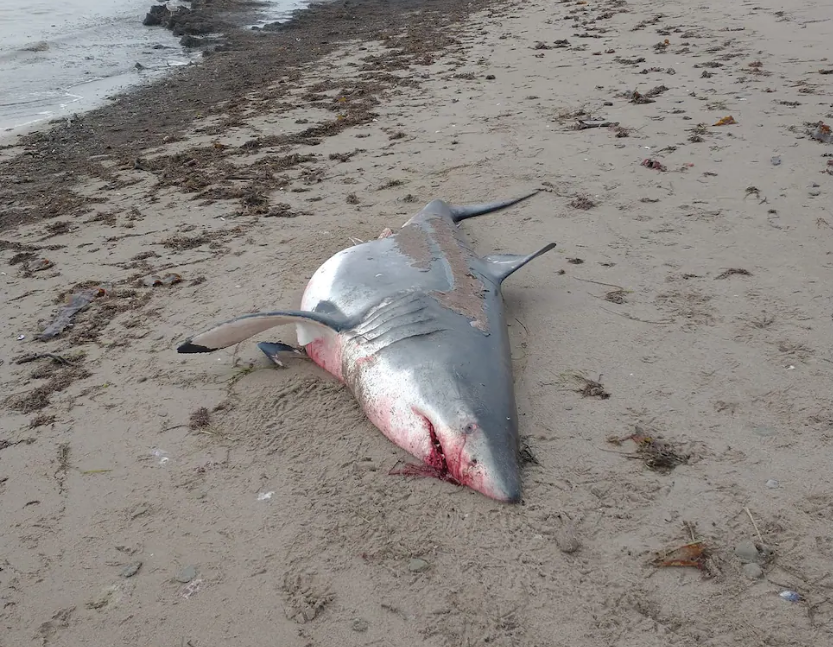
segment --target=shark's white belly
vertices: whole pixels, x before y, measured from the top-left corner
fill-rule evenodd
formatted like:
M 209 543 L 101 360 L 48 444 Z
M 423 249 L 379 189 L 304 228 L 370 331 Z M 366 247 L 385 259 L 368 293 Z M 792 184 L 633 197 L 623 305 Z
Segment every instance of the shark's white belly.
M 301 301 L 301 310 L 314 310 L 323 301 L 328 301 L 349 318 L 361 316 L 371 308 L 398 294 L 411 289 L 442 288 L 443 280 L 435 271 L 422 271 L 412 266 L 397 246 L 395 237 L 361 244 L 339 251 L 320 266 L 309 280 Z M 321 329 L 300 322 L 296 327 L 299 344 L 304 345 L 322 337 Z

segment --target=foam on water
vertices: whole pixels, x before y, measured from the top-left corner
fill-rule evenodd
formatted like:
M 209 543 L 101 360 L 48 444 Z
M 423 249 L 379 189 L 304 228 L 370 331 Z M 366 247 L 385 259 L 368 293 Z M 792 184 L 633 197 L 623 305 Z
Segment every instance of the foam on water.
M 31 0 L 27 3 L 2 0 L 0 4 L 0 135 L 18 132 L 55 118 L 66 117 L 98 106 L 109 96 L 160 74 L 172 66 L 186 65 L 199 59 L 199 54 L 183 49 L 171 32 L 160 27 L 144 27 L 142 21 L 153 2 L 149 0 Z M 287 19 L 288 13 L 306 4 L 301 0 L 273 0 L 256 25 Z M 170 8 L 187 3 L 174 0 L 167 3 Z

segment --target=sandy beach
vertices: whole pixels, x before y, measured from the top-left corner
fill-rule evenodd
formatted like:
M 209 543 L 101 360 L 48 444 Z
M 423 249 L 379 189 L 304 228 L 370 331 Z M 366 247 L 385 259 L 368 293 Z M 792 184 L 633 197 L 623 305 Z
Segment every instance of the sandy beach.
M 0 147 L 0 267 L 2 283 L 0 462 L 0 646 L 125 645 L 195 647 L 321 646 L 818 647 L 833 643 L 833 350 L 833 199 L 833 10 L 817 0 L 695 6 L 679 0 L 640 4 L 616 0 L 355 1 L 316 6 L 280 31 L 231 33 L 220 52 L 97 110 Z M 440 480 L 389 475 L 408 456 L 370 424 L 347 388 L 303 357 L 276 369 L 257 349 L 255 341 L 296 342 L 291 326 L 210 355 L 177 355 L 176 344 L 204 327 L 248 311 L 296 307 L 311 273 L 338 250 L 400 226 L 434 197 L 461 204 L 510 198 L 536 188 L 544 190 L 522 205 L 461 224 L 477 252 L 529 253 L 552 239 L 559 247 L 512 276 L 504 285 L 524 454 L 524 502 L 512 507 Z M 75 294 L 91 302 L 51 339 L 38 339 Z

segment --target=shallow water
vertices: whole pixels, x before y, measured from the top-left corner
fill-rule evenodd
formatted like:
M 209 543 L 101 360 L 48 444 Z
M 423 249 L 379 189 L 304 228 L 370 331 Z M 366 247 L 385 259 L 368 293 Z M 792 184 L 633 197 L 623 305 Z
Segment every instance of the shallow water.
M 159 27 L 146 27 L 141 24 L 153 0 L 31 0 L 27 3 L 0 0 L 0 135 L 31 128 L 42 122 L 79 113 L 99 105 L 109 96 L 156 76 L 173 66 L 186 65 L 199 59 L 199 54 L 185 51 L 170 31 Z M 272 0 L 271 6 L 256 24 L 286 19 L 288 13 L 304 4 L 303 0 Z M 188 2 L 167 2 L 170 8 Z

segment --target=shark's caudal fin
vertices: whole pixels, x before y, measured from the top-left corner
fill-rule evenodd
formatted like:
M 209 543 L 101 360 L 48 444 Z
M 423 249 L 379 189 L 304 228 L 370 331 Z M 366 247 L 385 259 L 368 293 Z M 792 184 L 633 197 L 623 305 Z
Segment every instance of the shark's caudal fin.
M 483 257 L 486 269 L 498 284 L 502 283 L 507 277 L 531 261 L 556 247 L 556 243 L 550 243 L 534 253 L 527 255 L 505 254 L 494 254 Z
M 452 218 L 456 224 L 465 219 L 487 214 L 513 205 L 525 200 L 539 193 L 539 189 L 521 197 L 503 201 L 488 203 L 465 205 L 450 205 Z
M 178 346 L 177 353 L 205 353 L 235 345 L 257 334 L 276 326 L 297 323 L 308 323 L 338 332 L 347 326 L 346 320 L 337 313 L 326 314 L 304 311 L 277 311 L 273 312 L 247 314 L 216 325 L 203 332 L 188 339 Z

